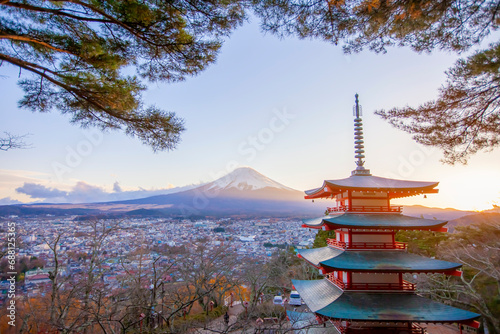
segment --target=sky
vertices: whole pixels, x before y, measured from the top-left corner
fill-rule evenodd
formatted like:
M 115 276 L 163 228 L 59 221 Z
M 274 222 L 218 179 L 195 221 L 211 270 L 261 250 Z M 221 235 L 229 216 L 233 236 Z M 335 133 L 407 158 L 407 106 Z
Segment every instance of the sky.
M 146 104 L 153 104 L 165 110 L 172 111 L 185 120 L 186 131 L 182 135 L 182 140 L 175 151 L 154 153 L 138 140 L 116 131 L 103 133 L 96 129 L 83 129 L 69 122 L 70 117 L 56 112 L 41 114 L 18 108 L 17 103 L 23 95 L 16 81 L 27 74 L 6 65 L 0 67 L 0 132 L 30 135 L 25 139 L 33 146 L 28 149 L 0 152 L 0 204 L 36 202 L 91 202 L 161 194 L 173 188 L 210 182 L 240 166 L 249 166 L 272 179 L 294 189 L 305 190 L 320 187 L 324 179 L 346 178 L 354 168 L 353 117 L 354 94 L 358 92 L 363 111 L 366 165 L 374 175 L 401 179 L 440 182 L 438 194 L 402 199 L 397 203 L 466 210 L 485 210 L 500 202 L 500 150 L 473 155 L 467 165 L 446 165 L 441 162 L 442 154 L 438 149 L 423 146 L 414 142 L 409 134 L 393 128 L 374 114 L 376 110 L 418 105 L 437 97 L 439 88 L 446 82 L 445 72 L 460 56 L 450 53 L 418 54 L 407 48 L 392 48 L 385 55 L 367 51 L 349 55 L 343 53 L 341 47 L 318 41 L 289 38 L 281 40 L 272 35 L 260 33 L 256 19 L 234 32 L 221 49 L 217 62 L 197 76 L 176 84 L 152 83 L 143 96 Z

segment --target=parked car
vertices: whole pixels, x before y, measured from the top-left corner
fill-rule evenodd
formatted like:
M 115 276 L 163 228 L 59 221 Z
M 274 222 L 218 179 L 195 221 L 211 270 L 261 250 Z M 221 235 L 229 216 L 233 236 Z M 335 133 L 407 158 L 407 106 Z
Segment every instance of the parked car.
M 296 291 L 292 291 L 290 295 L 289 305 L 301 306 L 302 304 L 302 300 L 299 293 Z
M 281 305 L 283 304 L 283 300 L 282 296 L 278 295 L 279 296 L 274 296 L 273 300 L 273 304 L 277 305 Z

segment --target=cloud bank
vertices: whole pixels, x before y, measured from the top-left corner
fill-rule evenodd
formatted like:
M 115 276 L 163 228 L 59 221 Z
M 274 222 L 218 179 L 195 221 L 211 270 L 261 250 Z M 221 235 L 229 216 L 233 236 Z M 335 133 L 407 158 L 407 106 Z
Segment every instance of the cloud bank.
M 16 188 L 16 192 L 29 195 L 33 198 L 44 198 L 48 199 L 53 198 L 61 198 L 67 196 L 68 194 L 67 192 L 63 191 L 53 188 L 46 187 L 42 185 L 33 183 L 27 183 L 25 182 L 23 186 Z
M 139 190 L 124 191 L 121 187 L 118 182 L 114 183 L 112 192 L 108 192 L 104 188 L 81 181 L 75 184 L 70 191 L 66 191 L 55 188 L 47 187 L 43 185 L 34 183 L 26 182 L 20 187 L 16 188 L 16 192 L 27 195 L 38 202 L 47 203 L 90 203 L 116 201 L 135 199 L 159 195 L 174 193 L 191 189 L 201 185 L 190 185 L 182 187 L 155 189 L 144 189 L 140 188 Z M 18 204 L 21 202 L 13 203 L 7 203 L 11 198 L 0 199 L 1 204 L 3 200 L 7 204 Z
M 22 204 L 22 202 L 15 199 L 13 199 L 10 197 L 5 197 L 0 199 L 0 205 L 9 205 L 18 204 Z

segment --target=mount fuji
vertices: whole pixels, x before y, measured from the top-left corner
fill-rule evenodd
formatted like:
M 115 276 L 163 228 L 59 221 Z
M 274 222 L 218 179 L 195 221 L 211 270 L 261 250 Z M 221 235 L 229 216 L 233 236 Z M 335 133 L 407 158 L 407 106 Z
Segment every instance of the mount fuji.
M 242 167 L 214 181 L 193 189 L 172 194 L 160 195 L 139 199 L 107 203 L 114 205 L 141 206 L 141 208 L 160 210 L 168 214 L 188 216 L 193 215 L 206 215 L 210 216 L 233 215 L 286 216 L 307 215 L 321 213 L 322 209 L 310 202 L 304 200 L 304 193 L 281 184 L 248 167 Z
M 244 191 L 245 190 L 256 190 L 266 188 L 274 188 L 297 192 L 293 189 L 285 186 L 269 178 L 249 167 L 241 167 L 226 175 L 206 185 L 210 189 L 222 190 L 235 189 Z

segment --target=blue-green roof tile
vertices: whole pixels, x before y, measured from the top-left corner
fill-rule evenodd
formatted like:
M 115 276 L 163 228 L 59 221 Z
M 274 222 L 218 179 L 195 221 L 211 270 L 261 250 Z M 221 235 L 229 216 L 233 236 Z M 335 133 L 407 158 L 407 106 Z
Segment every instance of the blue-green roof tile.
M 344 292 L 324 278 L 323 280 L 306 281 L 302 280 L 292 280 L 294 286 L 311 310 L 316 313 L 330 318 L 360 321 L 403 321 L 426 322 L 461 322 L 476 319 L 481 315 L 475 313 L 432 301 L 432 300 L 410 293 L 374 293 Z

